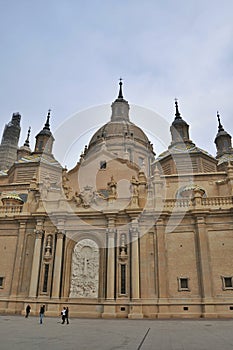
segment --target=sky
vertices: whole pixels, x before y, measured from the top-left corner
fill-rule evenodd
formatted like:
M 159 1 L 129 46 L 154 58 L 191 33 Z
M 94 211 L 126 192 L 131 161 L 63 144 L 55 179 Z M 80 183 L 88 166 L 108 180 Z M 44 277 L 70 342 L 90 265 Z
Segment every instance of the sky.
M 233 135 L 232 115 L 233 111 L 233 1 L 165 0 L 124 1 L 100 0 L 85 1 L 77 0 L 0 0 L 0 133 L 11 118 L 12 113 L 18 112 L 22 115 L 20 144 L 24 143 L 29 125 L 32 129 L 30 145 L 34 149 L 34 137 L 43 127 L 48 109 L 51 108 L 51 130 L 55 133 L 56 143 L 62 144 L 62 132 L 64 125 L 68 126 L 70 118 L 78 114 L 75 124 L 71 122 L 73 137 L 70 146 L 74 152 L 66 159 L 54 150 L 55 155 L 62 164 L 67 161 L 69 167 L 75 165 L 82 149 L 97 127 L 110 120 L 110 106 L 117 96 L 119 77 L 123 78 L 124 97 L 133 106 L 140 106 L 143 110 L 153 111 L 167 122 L 168 129 L 174 118 L 174 98 L 178 98 L 180 111 L 183 117 L 190 126 L 190 136 L 196 145 L 214 155 L 216 154 L 214 141 L 217 131 L 217 123 L 216 112 L 219 111 L 224 128 Z M 151 139 L 155 133 L 154 147 L 157 154 L 162 146 L 155 144 L 159 132 L 156 118 L 146 122 L 147 112 L 135 118 L 130 113 L 131 120 L 148 131 Z M 166 149 L 167 138 L 163 143 Z M 94 108 L 96 112 L 88 114 Z M 66 131 L 65 137 L 69 137 Z

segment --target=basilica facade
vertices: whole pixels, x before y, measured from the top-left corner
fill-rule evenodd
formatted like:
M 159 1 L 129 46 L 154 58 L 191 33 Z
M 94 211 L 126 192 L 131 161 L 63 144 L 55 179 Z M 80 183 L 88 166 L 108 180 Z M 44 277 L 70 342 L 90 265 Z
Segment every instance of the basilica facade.
M 10 122 L 5 126 L 0 147 L 0 313 L 23 314 L 27 304 L 31 305 L 31 313 L 37 315 L 41 305 L 45 303 L 47 315 L 58 316 L 63 306 L 69 306 L 71 317 L 118 318 L 211 318 L 233 317 L 233 152 L 230 135 L 224 129 L 218 114 L 218 128 L 215 139 L 217 154 L 213 156 L 196 146 L 189 136 L 189 126 L 180 113 L 177 100 L 175 104 L 175 117 L 170 126 L 171 142 L 161 155 L 156 156 L 152 144 L 143 130 L 131 121 L 129 104 L 123 97 L 122 82 L 120 82 L 118 98 L 112 103 L 112 113 L 109 121 L 95 132 L 74 168 L 69 171 L 56 160 L 53 154 L 54 137 L 50 128 L 50 110 L 43 128 L 37 135 L 34 150 L 30 149 L 30 129 L 23 147 L 18 145 L 21 115 L 14 113 Z

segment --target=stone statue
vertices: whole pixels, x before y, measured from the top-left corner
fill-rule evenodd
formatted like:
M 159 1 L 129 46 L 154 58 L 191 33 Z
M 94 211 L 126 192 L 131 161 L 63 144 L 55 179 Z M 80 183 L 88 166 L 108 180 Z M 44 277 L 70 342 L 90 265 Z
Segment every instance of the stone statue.
M 133 195 L 134 196 L 138 196 L 138 186 L 139 184 L 138 180 L 134 177 L 136 176 L 132 176 L 131 183 L 131 188 Z
M 112 175 L 111 177 L 111 181 L 109 182 L 108 183 L 109 196 L 114 197 L 116 197 L 116 192 L 117 184 Z

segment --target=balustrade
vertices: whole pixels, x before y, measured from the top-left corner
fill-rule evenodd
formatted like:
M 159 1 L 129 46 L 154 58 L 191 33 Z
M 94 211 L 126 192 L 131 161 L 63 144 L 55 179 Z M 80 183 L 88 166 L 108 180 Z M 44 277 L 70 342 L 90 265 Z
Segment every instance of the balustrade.
M 215 206 L 228 207 L 233 205 L 233 197 L 231 196 L 226 197 L 222 196 L 217 196 L 219 197 L 209 197 L 201 198 L 201 206 L 204 207 L 213 207 Z M 164 200 L 164 209 L 170 209 L 170 210 L 174 208 L 189 208 L 191 209 L 195 207 L 195 199 L 193 198 L 184 198 L 180 199 L 170 199 Z
M 3 205 L 5 206 L 0 206 L 0 214 L 18 214 L 22 212 L 22 210 L 23 206 L 21 205 Z

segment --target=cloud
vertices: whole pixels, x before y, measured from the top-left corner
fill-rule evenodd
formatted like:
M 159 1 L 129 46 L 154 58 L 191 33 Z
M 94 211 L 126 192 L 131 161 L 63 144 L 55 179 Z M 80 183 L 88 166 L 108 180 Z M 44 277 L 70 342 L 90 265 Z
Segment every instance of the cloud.
M 174 97 L 179 98 L 181 112 L 184 118 L 190 125 L 190 131 L 193 141 L 213 154 L 215 150 L 213 142 L 216 132 L 216 109 L 220 110 L 224 127 L 233 134 L 231 121 L 232 105 L 232 63 L 233 49 L 232 45 L 233 29 L 232 19 L 233 5 L 230 1 L 177 1 L 101 1 L 86 2 L 82 1 L 55 1 L 35 3 L 21 0 L 20 4 L 14 1 L 0 3 L 0 64 L 4 69 L 0 69 L 1 88 L 0 95 L 2 99 L 0 106 L 1 125 L 9 121 L 12 112 L 17 111 L 22 112 L 22 141 L 23 143 L 28 125 L 32 125 L 32 131 L 36 134 L 43 126 L 48 108 L 52 108 L 51 126 L 55 129 L 70 115 L 91 106 L 112 102 L 116 97 L 118 88 L 117 81 L 121 75 L 124 79 L 124 94 L 131 104 L 140 105 L 156 111 L 171 123 L 174 117 Z M 100 119 L 104 123 L 109 116 L 104 114 Z

